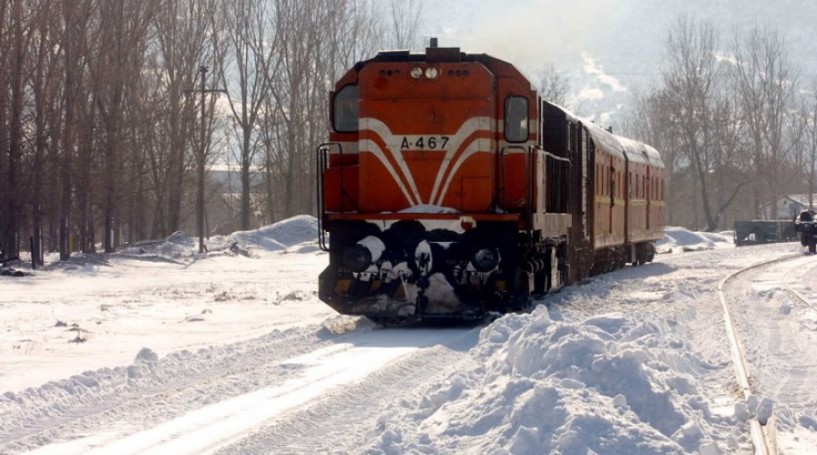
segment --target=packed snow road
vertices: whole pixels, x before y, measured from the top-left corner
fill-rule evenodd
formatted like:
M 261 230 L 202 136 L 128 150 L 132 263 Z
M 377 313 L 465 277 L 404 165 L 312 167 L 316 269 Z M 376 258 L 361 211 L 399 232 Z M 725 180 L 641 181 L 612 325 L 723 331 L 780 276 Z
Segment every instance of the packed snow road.
M 371 427 L 375 427 L 376 410 L 433 379 L 453 365 L 467 360 L 463 353 L 476 343 L 478 329 L 378 329 L 369 324 L 357 326 L 346 319 L 324 327 L 308 327 L 225 347 L 172 355 L 160 360 L 145 354 L 127 373 L 133 377 L 154 376 L 158 379 L 149 385 L 107 384 L 110 389 L 131 389 L 97 396 L 90 402 L 72 405 L 67 413 L 58 412 L 51 403 L 38 412 L 30 407 L 7 411 L 4 417 L 18 424 L 4 427 L 2 453 L 24 451 L 46 441 L 55 441 L 30 453 L 35 454 L 162 454 L 175 455 L 212 453 L 221 448 L 224 453 L 249 453 L 254 446 L 263 447 L 264 453 L 281 453 L 274 448 L 305 453 L 313 451 L 324 452 L 344 445 L 344 439 L 351 441 L 347 449 L 352 451 L 362 435 L 356 433 L 369 418 Z M 45 420 L 37 417 L 47 413 Z

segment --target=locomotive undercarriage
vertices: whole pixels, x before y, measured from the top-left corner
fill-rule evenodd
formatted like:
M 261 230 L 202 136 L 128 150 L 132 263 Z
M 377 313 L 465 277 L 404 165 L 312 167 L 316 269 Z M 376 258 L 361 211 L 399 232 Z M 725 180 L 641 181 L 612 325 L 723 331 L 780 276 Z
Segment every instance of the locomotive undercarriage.
M 567 244 L 566 237 L 544 238 L 534 235 L 532 240 L 525 234 L 520 236 L 519 249 L 521 256 L 519 271 L 527 275 L 522 278 L 529 280 L 527 287 L 529 294 L 535 297 L 559 290 L 567 283 L 568 277 Z
M 480 320 L 491 314 L 521 310 L 531 305 L 531 297 L 561 288 L 567 275 L 564 241 L 557 239 L 529 241 L 526 235 L 519 235 L 516 221 L 477 221 L 465 228 L 448 222 L 453 228 L 440 227 L 441 222 L 431 223 L 415 220 L 390 221 L 333 221 L 330 227 L 330 263 L 320 276 L 319 290 L 321 299 L 342 314 L 361 315 L 378 322 L 387 324 L 430 319 L 463 320 Z

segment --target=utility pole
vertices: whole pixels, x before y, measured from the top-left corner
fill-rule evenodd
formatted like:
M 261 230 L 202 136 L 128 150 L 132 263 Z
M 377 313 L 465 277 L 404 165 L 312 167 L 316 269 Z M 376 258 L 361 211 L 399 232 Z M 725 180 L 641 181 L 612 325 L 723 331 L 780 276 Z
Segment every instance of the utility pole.
M 201 117 L 200 144 L 196 151 L 197 186 L 196 209 L 196 220 L 197 234 L 199 238 L 199 254 L 206 251 L 204 240 L 205 235 L 204 231 L 205 203 L 204 199 L 205 187 L 204 183 L 207 151 L 206 128 L 206 93 L 226 93 L 226 90 L 218 89 L 206 89 L 206 75 L 209 69 L 206 65 L 201 65 L 198 70 L 201 75 L 200 88 L 197 90 L 186 90 L 187 93 L 197 92 L 201 92 Z
M 206 74 L 208 70 L 207 66 L 202 65 L 198 68 L 201 73 L 201 110 L 200 155 L 197 161 L 197 173 L 198 177 L 197 194 L 197 233 L 199 237 L 199 253 L 205 252 L 204 239 L 204 180 L 205 168 L 206 146 L 206 128 L 205 89 Z

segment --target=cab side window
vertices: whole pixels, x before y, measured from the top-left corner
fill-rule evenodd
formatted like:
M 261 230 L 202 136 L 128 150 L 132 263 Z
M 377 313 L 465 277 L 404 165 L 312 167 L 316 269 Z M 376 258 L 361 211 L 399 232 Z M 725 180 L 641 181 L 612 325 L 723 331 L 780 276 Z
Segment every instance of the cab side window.
M 333 115 L 332 124 L 336 132 L 358 132 L 359 102 L 359 89 L 357 85 L 347 85 L 335 94 L 333 102 Z
M 509 142 L 524 142 L 528 140 L 528 99 L 520 96 L 509 96 L 505 102 L 505 116 L 504 129 L 505 139 Z

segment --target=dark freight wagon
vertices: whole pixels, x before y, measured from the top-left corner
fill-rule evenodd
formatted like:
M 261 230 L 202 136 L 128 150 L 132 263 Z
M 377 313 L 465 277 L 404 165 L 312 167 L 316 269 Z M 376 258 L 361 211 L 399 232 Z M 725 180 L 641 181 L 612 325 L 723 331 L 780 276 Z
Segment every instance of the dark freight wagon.
M 797 234 L 795 231 L 793 222 L 789 220 L 753 220 L 749 221 L 735 221 L 735 235 L 734 240 L 736 246 L 740 246 L 793 241 L 797 240 Z

